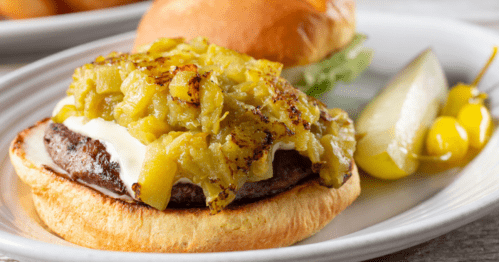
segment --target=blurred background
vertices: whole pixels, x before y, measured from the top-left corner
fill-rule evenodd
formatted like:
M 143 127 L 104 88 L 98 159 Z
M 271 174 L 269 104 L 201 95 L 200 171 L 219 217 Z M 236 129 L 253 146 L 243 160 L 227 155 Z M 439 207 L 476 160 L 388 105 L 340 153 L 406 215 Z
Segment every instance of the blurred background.
M 29 63 L 59 51 L 84 43 L 125 32 L 135 30 L 142 15 L 148 8 L 151 2 L 142 0 L 111 0 L 107 1 L 93 0 L 80 1 L 72 0 L 0 0 L 0 76 Z
M 111 0 L 107 1 L 93 0 L 80 1 L 76 0 L 0 0 L 0 76 L 24 65 L 54 53 L 76 45 L 125 32 L 135 30 L 140 18 L 150 5 L 152 1 L 138 0 Z M 404 15 L 435 16 L 465 21 L 499 32 L 499 1 L 495 0 L 357 0 L 357 10 L 372 12 L 386 12 Z M 43 16 L 36 18 L 30 18 L 35 16 Z

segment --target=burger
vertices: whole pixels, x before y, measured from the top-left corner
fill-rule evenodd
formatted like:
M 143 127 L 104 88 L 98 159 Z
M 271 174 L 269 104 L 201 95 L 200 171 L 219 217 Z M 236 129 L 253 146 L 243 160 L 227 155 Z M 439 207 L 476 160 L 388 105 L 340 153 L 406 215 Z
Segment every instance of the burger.
M 19 177 L 31 187 L 34 205 L 42 221 L 55 233 L 68 241 L 85 247 L 109 250 L 147 252 L 213 252 L 258 249 L 288 246 L 317 232 L 354 201 L 360 193 L 359 177 L 353 158 L 355 143 L 353 122 L 342 109 L 329 109 L 318 100 L 293 87 L 290 82 L 280 77 L 284 65 L 264 59 L 258 59 L 209 42 L 206 38 L 197 37 L 187 41 L 181 38 L 159 38 L 139 48 L 134 54 L 112 52 L 76 69 L 66 97 L 56 105 L 52 116 L 21 132 L 12 142 L 10 149 L 11 160 Z
M 285 67 L 280 75 L 309 95 L 317 97 L 333 88 L 337 82 L 351 82 L 366 69 L 372 59 L 372 51 L 362 45 L 367 36 L 356 32 L 355 0 L 279 0 L 273 1 L 249 0 L 236 2 L 228 0 L 195 0 L 191 1 L 173 0 L 155 0 L 139 24 L 133 50 L 137 51 L 156 39 L 162 37 L 191 39 L 200 36 L 206 37 L 213 43 L 251 56 L 258 59 L 266 59 L 282 63 Z

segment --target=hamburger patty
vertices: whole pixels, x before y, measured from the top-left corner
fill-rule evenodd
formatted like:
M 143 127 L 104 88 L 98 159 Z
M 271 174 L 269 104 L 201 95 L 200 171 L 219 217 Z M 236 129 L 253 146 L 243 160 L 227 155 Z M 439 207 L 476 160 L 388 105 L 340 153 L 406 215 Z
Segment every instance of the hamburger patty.
M 45 131 L 44 143 L 49 155 L 56 164 L 70 174 L 70 179 L 75 180 L 80 179 L 88 183 L 100 186 L 120 195 L 127 194 L 126 188 L 119 176 L 120 168 L 119 163 L 110 161 L 111 157 L 102 143 L 86 136 L 73 132 L 61 123 L 51 123 Z M 262 181 L 245 183 L 236 195 L 235 202 L 249 202 L 281 193 L 294 186 L 307 177 L 313 174 L 310 160 L 294 150 L 278 150 L 275 154 L 273 165 L 273 177 Z M 182 207 L 205 206 L 205 197 L 201 188 L 197 185 L 186 183 L 176 183 L 172 189 L 169 207 Z
M 120 170 L 119 163 L 110 161 L 111 155 L 106 151 L 106 147 L 98 141 L 71 131 L 65 125 L 51 123 L 45 131 L 44 143 L 47 150 L 54 163 L 70 174 L 70 179 L 75 180 L 79 180 L 105 188 L 122 196 L 127 193 L 126 188 L 119 176 Z

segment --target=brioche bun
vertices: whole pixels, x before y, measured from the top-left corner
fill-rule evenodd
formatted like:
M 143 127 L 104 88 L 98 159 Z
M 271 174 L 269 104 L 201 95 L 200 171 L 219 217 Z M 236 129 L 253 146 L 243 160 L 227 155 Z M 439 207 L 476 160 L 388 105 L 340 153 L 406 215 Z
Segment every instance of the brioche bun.
M 227 0 L 195 0 L 191 1 L 173 0 L 157 0 L 143 17 L 139 25 L 133 51 L 136 52 L 138 47 L 151 42 L 161 37 L 175 38 L 182 37 L 188 40 L 198 36 L 207 37 L 211 43 L 223 46 L 249 55 L 258 59 L 262 58 L 283 63 L 285 67 L 308 64 L 319 61 L 347 45 L 355 34 L 355 0 L 279 0 L 275 1 L 255 0 L 235 1 Z
M 35 165 L 26 154 L 27 141 L 37 131 L 44 130 L 49 120 L 45 120 L 21 132 L 13 141 L 10 148 L 11 161 L 19 177 L 31 187 L 34 204 L 39 216 L 51 230 L 68 241 L 85 247 L 110 250 L 146 252 L 208 252 L 259 249 L 288 246 L 313 234 L 322 228 L 354 201 L 360 193 L 359 177 L 355 165 L 352 165 L 352 177 L 339 189 L 327 188 L 321 185 L 315 180 L 311 180 L 273 197 L 249 204 L 230 207 L 215 215 L 210 215 L 209 208 L 171 209 L 160 211 L 144 205 L 113 199 L 79 183 L 67 179 L 57 174 L 49 168 Z

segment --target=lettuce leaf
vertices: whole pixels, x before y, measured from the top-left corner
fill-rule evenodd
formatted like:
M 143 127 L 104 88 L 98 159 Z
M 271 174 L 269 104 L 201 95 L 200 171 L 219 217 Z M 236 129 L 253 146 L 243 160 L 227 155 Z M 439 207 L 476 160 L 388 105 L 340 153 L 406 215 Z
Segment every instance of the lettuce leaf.
M 361 44 L 366 40 L 366 36 L 362 34 L 356 34 L 351 43 L 345 48 L 322 61 L 304 67 L 302 72 L 294 86 L 299 88 L 308 95 L 318 97 L 322 94 L 331 90 L 339 80 L 340 81 L 348 83 L 352 81 L 363 71 L 368 67 L 372 59 L 373 53 L 371 49 L 366 48 Z

